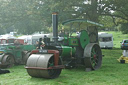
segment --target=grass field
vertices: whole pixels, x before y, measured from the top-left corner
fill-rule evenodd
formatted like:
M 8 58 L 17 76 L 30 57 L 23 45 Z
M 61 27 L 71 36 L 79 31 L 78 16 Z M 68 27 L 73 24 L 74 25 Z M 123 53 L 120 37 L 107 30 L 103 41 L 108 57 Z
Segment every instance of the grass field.
M 112 33 L 114 37 L 114 41 L 115 47 L 114 49 L 102 49 L 102 53 L 106 56 L 103 57 L 102 66 L 99 70 L 89 72 L 85 72 L 84 69 L 84 67 L 81 67 L 73 69 L 63 69 L 61 74 L 58 78 L 54 79 L 49 79 L 37 78 L 33 78 L 28 75 L 26 71 L 26 69 L 24 69 L 24 65 L 16 66 L 13 67 L 9 69 L 11 72 L 12 73 L 4 74 L 0 75 L 0 85 L 128 85 L 128 64 L 120 64 L 117 60 L 122 54 L 122 50 L 120 48 L 119 49 L 121 40 L 128 37 L 128 35 L 123 35 L 119 32 L 110 32 L 108 33 Z

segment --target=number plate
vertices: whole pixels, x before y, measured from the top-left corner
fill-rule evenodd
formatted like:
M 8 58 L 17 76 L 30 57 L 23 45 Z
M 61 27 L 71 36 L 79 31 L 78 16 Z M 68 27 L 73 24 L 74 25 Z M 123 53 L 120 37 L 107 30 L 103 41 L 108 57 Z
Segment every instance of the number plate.
M 40 53 L 48 53 L 48 50 L 39 50 Z

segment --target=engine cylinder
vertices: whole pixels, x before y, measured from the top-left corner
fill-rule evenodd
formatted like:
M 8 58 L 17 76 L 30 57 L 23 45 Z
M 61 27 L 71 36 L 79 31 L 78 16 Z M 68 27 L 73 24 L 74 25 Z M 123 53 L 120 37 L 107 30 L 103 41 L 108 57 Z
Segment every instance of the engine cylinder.
M 61 56 L 74 56 L 75 55 L 75 51 L 77 51 L 73 48 L 68 46 L 62 46 L 62 51 Z

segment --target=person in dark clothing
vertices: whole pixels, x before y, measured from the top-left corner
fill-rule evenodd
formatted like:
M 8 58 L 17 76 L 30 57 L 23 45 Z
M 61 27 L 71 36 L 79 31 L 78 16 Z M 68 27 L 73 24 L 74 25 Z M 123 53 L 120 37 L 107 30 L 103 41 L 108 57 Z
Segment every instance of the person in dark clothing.
M 36 49 L 38 49 L 39 45 L 39 41 L 36 41 Z
M 42 38 L 39 38 L 38 49 L 40 49 L 40 46 L 42 45 L 41 41 L 42 43 Z
M 0 74 L 10 73 L 10 71 L 8 70 L 0 69 Z M 1 65 L 1 61 L 0 63 Z
M 64 30 L 61 30 L 59 34 L 59 37 L 64 37 L 65 33 Z
M 14 45 L 20 45 L 20 42 L 17 40 L 15 40 L 14 43 Z
M 40 48 L 45 46 L 45 45 L 42 38 L 41 39 L 40 37 L 39 42 L 37 49 L 41 49 Z

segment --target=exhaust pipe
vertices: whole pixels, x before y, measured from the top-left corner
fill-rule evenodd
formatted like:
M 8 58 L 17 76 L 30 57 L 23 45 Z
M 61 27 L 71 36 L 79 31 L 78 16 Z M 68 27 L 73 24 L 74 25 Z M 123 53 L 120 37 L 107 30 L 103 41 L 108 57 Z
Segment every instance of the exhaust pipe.
M 58 14 L 59 13 L 55 12 L 53 14 L 52 12 L 52 17 L 53 29 L 53 40 L 56 45 L 58 42 Z

